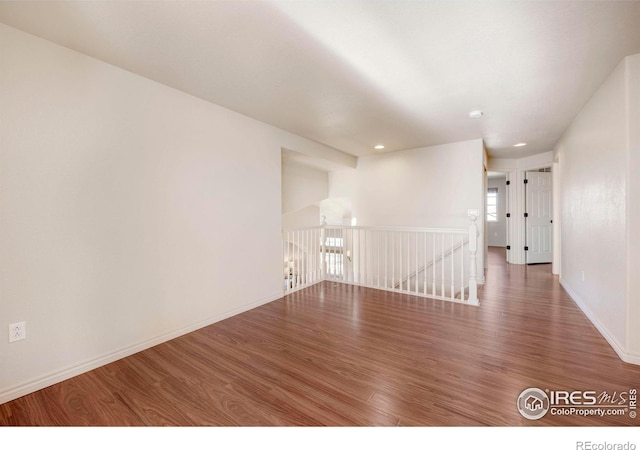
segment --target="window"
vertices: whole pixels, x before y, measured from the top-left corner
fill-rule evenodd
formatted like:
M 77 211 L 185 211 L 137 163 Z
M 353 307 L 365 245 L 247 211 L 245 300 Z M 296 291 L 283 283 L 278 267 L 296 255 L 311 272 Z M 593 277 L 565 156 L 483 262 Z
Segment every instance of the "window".
M 342 237 L 337 237 L 327 236 L 325 239 L 325 261 L 327 265 L 326 268 L 328 275 L 338 277 L 343 274 L 343 265 L 344 261 L 343 256 L 343 248 L 344 242 Z
M 326 237 L 325 240 L 325 244 L 327 247 L 336 248 L 340 248 L 340 250 L 343 246 L 343 239 L 340 237 Z
M 489 188 L 487 194 L 487 206 L 486 204 L 487 220 L 489 222 L 494 222 L 498 221 L 497 212 L 497 206 L 498 188 Z

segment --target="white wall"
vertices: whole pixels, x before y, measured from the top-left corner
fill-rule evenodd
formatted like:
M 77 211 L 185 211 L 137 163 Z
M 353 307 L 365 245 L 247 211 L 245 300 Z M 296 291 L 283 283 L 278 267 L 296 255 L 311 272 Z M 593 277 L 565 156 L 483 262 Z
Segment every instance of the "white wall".
M 298 210 L 318 203 L 327 198 L 329 194 L 329 181 L 328 172 L 318 169 L 282 159 L 282 213 L 284 214 L 293 212 Z M 318 225 L 317 221 L 312 225 Z
M 311 205 L 287 214 L 283 214 L 282 219 L 282 229 L 299 228 L 318 226 L 323 222 L 321 220 L 320 207 L 316 205 Z
M 343 168 L 329 171 L 329 198 L 321 203 L 321 216 L 325 216 L 326 220 L 329 225 L 351 225 L 351 220 L 354 216 L 353 209 L 353 203 L 355 192 L 356 168 Z
M 41 39 L 0 24 L 0 249 L 0 327 L 23 319 L 27 324 L 27 339 L 10 344 L 0 338 L 0 403 L 281 296 L 281 146 L 286 145 L 299 151 L 322 152 L 321 146 Z
M 507 246 L 506 223 L 506 177 L 500 177 L 496 178 L 490 178 L 488 181 L 488 188 L 498 188 L 497 203 L 497 222 L 487 222 L 488 236 L 488 245 L 491 246 L 503 247 Z
M 330 195 L 334 198 L 352 198 L 352 213 L 360 226 L 441 227 L 467 228 L 469 224 L 467 213 L 468 208 L 480 209 L 482 215 L 485 209 L 485 198 L 483 184 L 483 140 L 468 141 L 358 158 L 357 170 L 348 169 L 332 172 L 330 179 Z M 478 264 L 478 274 L 484 274 L 483 256 L 479 251 Z M 480 248 L 484 247 L 484 237 L 483 221 L 479 221 L 480 231 Z
M 562 255 L 561 282 L 623 359 L 640 363 L 640 350 L 635 332 L 640 326 L 638 311 L 638 291 L 627 292 L 634 282 L 629 283 L 628 277 L 638 278 L 637 266 L 638 256 L 629 254 L 628 243 L 634 243 L 628 236 L 638 233 L 638 215 L 629 215 L 629 206 L 637 213 L 638 186 L 629 182 L 628 173 L 635 175 L 640 167 L 637 160 L 637 139 L 634 148 L 630 147 L 630 136 L 636 136 L 640 120 L 637 107 L 640 78 L 630 79 L 630 66 L 637 67 L 639 55 L 622 61 L 594 95 L 566 131 L 554 150 L 559 161 L 561 185 L 561 243 Z M 635 113 L 628 108 L 630 101 L 636 104 Z M 636 99 L 630 95 L 635 91 Z
M 351 225 L 352 213 L 351 198 L 329 198 L 320 203 L 320 212 L 321 222 L 323 218 L 328 225 Z
M 635 363 L 640 364 L 640 228 L 640 178 L 639 174 L 640 166 L 640 53 L 626 58 L 627 114 L 627 167 L 626 178 L 627 246 L 627 353 L 633 357 Z
M 347 170 L 340 172 L 352 176 L 351 180 L 338 180 L 337 174 L 331 182 L 346 185 L 352 183 L 351 190 L 353 197 L 353 214 L 358 220 L 358 225 L 369 226 L 395 226 L 468 227 L 467 208 L 484 208 L 484 196 L 482 190 L 482 140 L 464 142 L 389 153 L 359 158 L 356 171 Z

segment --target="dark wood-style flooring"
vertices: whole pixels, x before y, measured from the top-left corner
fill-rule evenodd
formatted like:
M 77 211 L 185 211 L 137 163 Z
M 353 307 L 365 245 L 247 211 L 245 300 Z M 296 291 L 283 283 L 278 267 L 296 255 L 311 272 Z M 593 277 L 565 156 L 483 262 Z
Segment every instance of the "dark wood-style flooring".
M 515 425 L 638 425 L 637 419 L 614 417 L 547 416 L 535 422 L 523 418 L 516 409 L 516 399 L 524 388 L 620 392 L 640 387 L 640 367 L 623 363 L 550 274 L 550 265 L 518 266 L 504 264 L 504 250 L 493 248 L 490 253 L 489 268 L 479 308 L 328 282 L 315 286 L 0 406 L 0 425 L 165 425 L 182 426 L 319 425 L 384 426 Z

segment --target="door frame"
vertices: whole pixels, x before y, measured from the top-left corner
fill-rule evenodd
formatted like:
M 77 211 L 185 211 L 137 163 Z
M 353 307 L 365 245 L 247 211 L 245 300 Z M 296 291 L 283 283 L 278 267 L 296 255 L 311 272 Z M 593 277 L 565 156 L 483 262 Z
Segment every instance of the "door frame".
M 537 170 L 529 170 L 525 172 L 524 195 L 524 205 L 525 211 L 523 220 L 525 228 L 525 260 L 526 264 L 546 263 L 552 263 L 553 259 L 553 218 L 554 214 L 553 203 L 553 179 L 552 166 Z M 545 173 L 551 188 L 548 192 L 550 204 L 548 212 L 550 217 L 551 223 L 546 224 L 547 229 L 551 240 L 549 248 L 549 252 L 543 252 L 549 255 L 549 261 L 545 257 L 543 261 L 534 261 L 532 263 L 530 258 L 536 259 L 532 256 L 533 250 L 532 246 L 532 239 L 530 235 L 531 229 L 531 219 L 532 205 L 528 204 L 531 199 L 529 190 L 532 184 L 531 180 L 537 176 L 535 174 Z

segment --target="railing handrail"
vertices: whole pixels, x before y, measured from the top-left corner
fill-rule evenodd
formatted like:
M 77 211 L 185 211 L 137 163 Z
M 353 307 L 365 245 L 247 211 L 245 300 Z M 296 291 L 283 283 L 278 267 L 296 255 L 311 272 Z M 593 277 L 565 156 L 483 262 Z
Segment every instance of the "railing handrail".
M 379 226 L 361 226 L 339 225 L 324 225 L 326 226 L 319 225 L 319 226 L 288 228 L 283 228 L 282 232 L 287 232 L 326 229 L 345 229 L 362 230 L 385 231 L 423 232 L 440 233 L 465 234 L 469 232 L 467 228 L 449 228 L 443 227 L 439 228 L 407 227 Z

